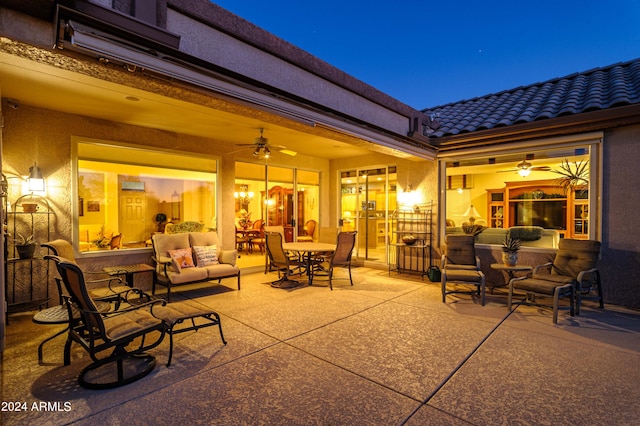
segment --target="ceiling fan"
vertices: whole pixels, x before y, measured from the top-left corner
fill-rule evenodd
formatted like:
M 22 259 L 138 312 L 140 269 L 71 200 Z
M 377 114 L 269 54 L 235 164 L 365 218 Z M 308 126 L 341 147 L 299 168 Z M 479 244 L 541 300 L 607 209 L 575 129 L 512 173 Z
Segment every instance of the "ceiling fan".
M 531 171 L 549 171 L 552 169 L 548 166 L 533 166 L 526 158 L 517 164 L 515 169 L 501 170 L 498 172 L 517 172 L 521 176 L 525 177 L 529 175 Z M 529 158 L 532 159 L 534 158 Z
M 247 144 L 238 144 L 235 146 L 244 147 L 254 147 L 253 156 L 257 158 L 261 158 L 268 159 L 271 155 L 271 150 L 276 149 L 280 152 L 287 155 L 293 156 L 297 155 L 298 152 L 287 149 L 287 147 L 280 145 L 274 145 L 269 143 L 269 139 L 263 136 L 264 128 L 260 128 L 260 136 L 255 139 L 253 143 Z

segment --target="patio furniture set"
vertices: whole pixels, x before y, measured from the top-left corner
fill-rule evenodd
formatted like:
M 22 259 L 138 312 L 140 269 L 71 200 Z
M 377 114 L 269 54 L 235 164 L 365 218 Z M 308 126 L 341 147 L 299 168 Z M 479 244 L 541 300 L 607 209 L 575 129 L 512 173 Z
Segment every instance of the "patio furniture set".
M 558 250 L 553 261 L 533 268 L 527 265 L 507 266 L 500 264 L 491 264 L 492 268 L 505 271 L 508 275 L 508 291 L 507 308 L 511 310 L 515 291 L 518 290 L 525 293 L 524 303 L 537 304 L 536 296 L 553 297 L 553 322 L 557 323 L 559 300 L 568 296 L 570 315 L 579 314 L 582 299 L 590 298 L 598 301 L 600 309 L 604 307 L 600 274 L 596 266 L 600 253 L 600 242 L 591 240 L 561 239 L 558 245 Z M 446 295 L 454 293 L 472 293 L 480 296 L 481 304 L 485 305 L 485 296 L 486 278 L 480 267 L 480 260 L 475 253 L 475 241 L 472 235 L 448 235 L 446 239 L 446 249 L 442 257 L 441 290 L 443 303 L 446 302 Z M 460 285 L 476 287 L 474 291 L 461 290 Z M 528 272 L 523 276 L 517 277 L 515 272 Z M 596 296 L 590 296 L 595 292 Z

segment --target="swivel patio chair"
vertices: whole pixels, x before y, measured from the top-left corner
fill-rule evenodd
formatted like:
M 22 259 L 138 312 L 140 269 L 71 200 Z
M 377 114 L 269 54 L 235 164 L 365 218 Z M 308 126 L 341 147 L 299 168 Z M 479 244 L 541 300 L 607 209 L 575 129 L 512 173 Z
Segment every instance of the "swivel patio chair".
M 279 279 L 271 283 L 271 287 L 282 288 L 290 288 L 299 286 L 300 283 L 289 278 L 292 275 L 301 275 L 304 271 L 304 267 L 305 263 L 301 261 L 296 257 L 291 257 L 286 254 L 283 248 L 283 236 L 278 232 L 265 232 L 266 246 L 266 251 L 268 259 L 268 271 L 277 271 Z
M 75 342 L 81 345 L 89 354 L 93 362 L 83 369 L 78 377 L 79 385 L 89 389 L 106 389 L 126 385 L 142 378 L 151 372 L 156 364 L 154 356 L 143 353 L 161 344 L 167 329 L 166 323 L 152 314 L 153 305 L 166 303 L 160 300 L 152 300 L 113 312 L 101 313 L 88 292 L 83 272 L 76 264 L 58 256 L 48 255 L 44 257 L 54 261 L 68 294 L 66 305 L 69 311 L 70 325 L 64 356 L 64 364 L 69 366 L 71 345 Z M 71 310 L 76 309 L 81 314 L 77 320 Z
M 39 310 L 32 319 L 33 323 L 44 325 L 60 325 L 67 324 L 66 328 L 49 337 L 42 341 L 38 347 L 38 357 L 39 363 L 42 363 L 43 357 L 43 350 L 44 344 L 58 336 L 67 332 L 70 321 L 69 312 L 64 301 L 65 292 L 63 290 L 63 285 L 60 277 L 54 277 L 57 288 L 58 300 L 58 305 Z M 112 309 L 111 303 L 114 303 L 113 309 L 117 311 L 122 300 L 126 298 L 128 293 L 134 290 L 125 285 L 121 279 L 116 277 L 106 278 L 90 280 L 86 281 L 93 284 L 100 283 L 106 283 L 108 287 L 91 290 L 91 296 L 96 302 L 96 306 L 100 312 L 106 312 Z M 73 250 L 70 244 L 64 240 L 58 239 L 46 243 L 42 243 L 41 246 L 50 250 L 54 255 L 63 257 L 67 256 L 73 261 Z M 76 309 L 72 309 L 72 313 L 74 317 L 78 318 L 79 314 Z M 95 274 L 105 275 L 103 273 L 97 272 Z M 86 271 L 85 274 L 91 274 Z
M 557 324 L 559 305 L 559 298 L 569 296 L 569 308 L 571 317 L 579 313 L 580 306 L 583 293 L 588 293 L 594 286 L 598 294 L 599 306 L 604 308 L 599 272 L 596 267 L 601 245 L 600 241 L 588 240 L 560 239 L 558 250 L 553 261 L 545 264 L 536 266 L 531 277 L 518 277 L 510 280 L 507 307 L 511 311 L 514 290 L 521 290 L 526 292 L 525 302 L 534 302 L 536 296 L 553 297 L 553 323 Z
M 478 294 L 481 298 L 481 305 L 485 306 L 485 287 L 486 279 L 484 274 L 480 268 L 480 261 L 475 252 L 475 238 L 471 235 L 448 235 L 446 238 L 446 248 L 442 258 L 441 284 L 442 298 L 444 304 L 446 301 L 446 295 L 455 293 Z M 470 285 L 477 288 L 473 291 L 464 291 L 458 289 L 459 285 Z M 454 286 L 451 290 L 446 289 L 448 285 Z
M 332 281 L 334 280 L 334 267 L 344 267 L 348 269 L 349 280 L 352 287 L 353 285 L 351 266 L 351 262 L 353 251 L 355 244 L 357 231 L 350 232 L 340 232 L 337 237 L 336 250 L 327 258 L 318 258 L 311 268 L 311 283 L 317 276 L 327 276 L 330 288 L 333 291 Z

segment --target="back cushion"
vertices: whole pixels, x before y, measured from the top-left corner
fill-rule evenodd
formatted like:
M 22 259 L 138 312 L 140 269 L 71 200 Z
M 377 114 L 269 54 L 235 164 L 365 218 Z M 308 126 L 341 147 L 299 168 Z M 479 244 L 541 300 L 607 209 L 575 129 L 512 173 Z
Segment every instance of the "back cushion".
M 212 232 L 191 232 L 188 234 L 189 240 L 191 246 L 209 246 L 214 245 L 219 246 L 218 238 L 216 232 L 210 231 Z
M 588 270 L 595 267 L 599 256 L 601 244 L 599 241 L 587 240 L 561 239 L 559 243 L 559 248 L 554 261 L 554 267 L 552 273 L 576 278 L 579 272 Z
M 193 246 L 193 250 L 195 257 L 197 266 L 200 267 L 216 264 L 218 264 L 217 245 L 210 245 L 208 246 Z
M 169 257 L 169 251 L 186 248 L 190 248 L 189 239 L 189 235 L 185 233 L 178 234 L 157 234 L 153 235 L 153 244 L 156 257 Z

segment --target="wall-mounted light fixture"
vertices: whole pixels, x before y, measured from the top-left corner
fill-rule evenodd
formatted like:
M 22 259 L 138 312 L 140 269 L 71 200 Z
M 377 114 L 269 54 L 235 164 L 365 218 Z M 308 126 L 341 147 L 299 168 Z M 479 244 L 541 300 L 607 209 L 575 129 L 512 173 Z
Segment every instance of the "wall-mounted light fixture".
M 29 191 L 34 192 L 43 192 L 45 189 L 45 184 L 44 177 L 40 169 L 37 165 L 37 163 L 33 163 L 35 164 L 29 169 L 28 186 Z

